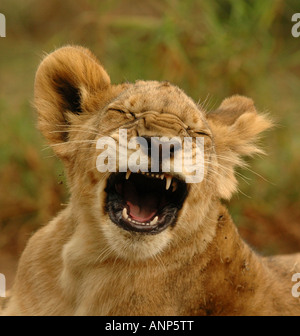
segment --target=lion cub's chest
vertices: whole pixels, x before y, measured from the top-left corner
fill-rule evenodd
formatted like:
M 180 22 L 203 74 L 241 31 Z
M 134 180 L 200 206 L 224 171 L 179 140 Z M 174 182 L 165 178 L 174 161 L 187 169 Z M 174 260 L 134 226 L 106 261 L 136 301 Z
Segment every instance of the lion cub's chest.
M 84 288 L 83 294 L 75 313 L 79 315 L 176 315 L 189 314 L 189 311 L 184 312 L 183 302 L 183 298 L 190 295 L 187 293 L 183 294 L 179 287 L 177 287 L 176 283 L 180 286 L 180 280 L 173 277 L 171 279 L 161 270 L 155 269 L 152 271 L 143 269 L 139 270 L 135 268 L 134 270 L 112 268 L 107 267 L 90 273 L 81 284 L 81 288 Z M 98 284 L 95 288 L 95 278 L 98 278 Z

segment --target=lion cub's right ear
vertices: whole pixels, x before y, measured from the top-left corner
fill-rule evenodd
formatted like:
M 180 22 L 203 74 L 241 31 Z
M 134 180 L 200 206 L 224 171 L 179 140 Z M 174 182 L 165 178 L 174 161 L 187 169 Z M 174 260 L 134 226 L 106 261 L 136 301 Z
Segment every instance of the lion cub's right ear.
M 76 46 L 68 46 L 58 49 L 44 58 L 37 71 L 35 82 L 34 97 L 34 103 L 38 113 L 38 127 L 51 145 L 67 142 L 68 138 L 68 128 L 77 121 L 80 126 L 82 119 L 95 112 L 106 102 L 110 86 L 110 79 L 108 75 L 92 53 L 87 49 Z M 57 146 L 55 152 L 60 156 L 64 156 L 63 146 Z

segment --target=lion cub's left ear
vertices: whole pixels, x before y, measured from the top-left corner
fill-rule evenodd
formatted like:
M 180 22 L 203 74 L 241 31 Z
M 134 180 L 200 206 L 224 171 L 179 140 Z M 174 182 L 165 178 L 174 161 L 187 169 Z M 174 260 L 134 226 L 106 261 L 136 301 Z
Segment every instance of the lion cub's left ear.
M 67 143 L 69 135 L 68 130 L 70 125 L 76 123 L 80 124 L 83 118 L 96 111 L 107 101 L 110 87 L 110 78 L 96 58 L 89 50 L 79 46 L 67 46 L 58 49 L 45 57 L 38 68 L 35 81 L 34 98 L 34 103 L 38 113 L 38 125 L 40 130 L 51 145 Z M 64 149 L 67 146 L 53 147 L 57 155 L 64 158 L 67 155 Z
M 226 199 L 230 198 L 237 188 L 237 181 L 234 174 L 234 167 L 246 165 L 241 156 L 250 156 L 264 152 L 257 146 L 257 141 L 261 132 L 273 126 L 272 121 L 266 115 L 258 114 L 251 98 L 236 95 L 224 100 L 218 109 L 208 114 L 207 118 L 213 133 L 217 158 L 219 165 L 217 188 L 219 192 L 219 196 Z

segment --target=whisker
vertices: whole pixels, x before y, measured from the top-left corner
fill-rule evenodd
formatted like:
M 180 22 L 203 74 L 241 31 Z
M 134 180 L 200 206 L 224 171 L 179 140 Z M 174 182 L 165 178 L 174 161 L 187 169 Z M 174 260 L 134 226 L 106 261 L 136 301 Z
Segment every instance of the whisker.
M 62 131 L 58 130 L 49 132 L 50 133 L 67 133 L 65 132 L 69 133 L 71 132 L 84 133 L 96 135 L 100 134 L 97 132 L 92 132 L 88 130 L 79 130 L 73 129 L 69 129 L 65 131 L 61 130 Z
M 242 168 L 247 170 L 251 172 L 265 181 L 266 182 L 271 184 L 274 185 L 276 185 L 270 181 L 263 176 L 256 172 L 250 168 L 249 167 L 247 163 L 244 163 L 242 167 Z M 232 161 L 230 159 L 229 161 L 227 157 L 223 157 L 219 155 L 216 155 L 222 160 L 227 161 L 231 163 L 236 163 Z

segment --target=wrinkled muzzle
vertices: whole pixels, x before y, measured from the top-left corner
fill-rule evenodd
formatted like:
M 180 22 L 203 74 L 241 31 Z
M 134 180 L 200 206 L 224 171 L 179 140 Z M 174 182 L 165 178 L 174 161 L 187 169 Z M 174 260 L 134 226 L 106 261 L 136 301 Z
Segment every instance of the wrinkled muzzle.
M 120 129 L 111 137 L 118 141 L 110 153 L 116 152 L 116 158 L 112 161 L 118 165 L 107 180 L 107 185 L 105 190 L 107 194 L 107 211 L 113 223 L 126 230 L 151 234 L 157 234 L 171 225 L 175 225 L 178 214 L 188 193 L 188 185 L 186 179 L 185 157 L 189 159 L 193 158 L 195 147 L 186 145 L 187 134 L 182 122 L 176 116 L 172 116 L 173 126 L 168 119 L 169 132 L 166 133 L 166 116 L 150 113 L 126 128 Z M 188 139 L 193 146 L 193 139 Z M 99 165 L 104 166 L 103 161 Z M 177 129 L 178 133 L 173 131 Z M 186 135 L 185 139 L 182 134 Z

